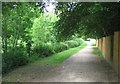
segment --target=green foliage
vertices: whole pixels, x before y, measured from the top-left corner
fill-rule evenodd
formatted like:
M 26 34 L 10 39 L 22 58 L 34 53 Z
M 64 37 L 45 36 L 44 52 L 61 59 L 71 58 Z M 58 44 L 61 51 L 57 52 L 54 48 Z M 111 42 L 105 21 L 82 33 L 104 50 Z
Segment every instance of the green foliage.
M 93 49 L 93 54 L 94 54 L 102 58 L 103 58 L 103 54 L 102 53 L 97 47 L 93 47 L 94 51 Z
M 28 57 L 23 51 L 20 50 L 22 49 L 17 49 L 13 51 L 14 50 L 12 50 L 5 54 L 3 54 L 2 59 L 2 72 L 3 74 L 7 72 L 12 69 L 16 68 L 16 67 L 24 65 L 28 63 L 29 62 Z
M 33 62 L 38 59 L 42 57 L 46 57 L 71 48 L 80 46 L 81 45 L 84 43 L 81 39 L 77 38 L 79 35 L 80 34 L 75 34 L 73 37 L 66 40 L 61 40 L 57 39 L 57 35 L 56 28 L 54 27 L 57 22 L 60 18 L 55 14 L 51 13 L 42 13 L 41 8 L 42 8 L 41 5 L 34 5 L 37 3 L 31 3 L 27 2 L 23 3 L 19 2 L 15 2 L 7 3 L 3 3 L 2 11 L 3 9 L 2 16 L 2 42 L 3 52 L 2 50 L 3 58 L 3 73 L 9 72 L 9 70 L 11 70 L 17 67 L 24 65 L 28 63 Z M 72 28 L 76 26 L 74 25 L 72 25 L 70 21 L 69 26 L 71 29 L 69 30 L 71 33 L 73 29 Z M 61 56 L 58 61 L 63 59 Z M 65 59 L 68 57 L 64 56 L 64 60 Z M 72 22 L 76 23 L 76 20 Z M 63 11 L 65 11 L 64 9 L 63 7 Z M 67 23 L 64 25 L 68 25 Z M 63 27 L 61 26 L 60 26 L 61 28 Z M 64 34 L 67 35 L 67 33 Z M 68 56 L 69 55 L 65 54 L 66 55 Z M 65 17 L 66 19 L 66 14 Z M 72 20 L 74 17 L 71 19 Z M 64 17 L 63 20 L 64 22 Z M 66 31 L 68 31 L 67 29 Z M 29 53 L 29 57 L 28 55 Z
M 38 56 L 44 56 L 42 57 L 46 56 L 49 56 L 53 54 L 54 54 L 54 53 L 53 49 L 50 49 L 52 48 L 47 45 L 40 45 L 42 46 L 38 46 L 34 47 L 34 50 L 36 54 L 37 52 Z
M 40 16 L 34 20 L 34 22 L 33 26 L 30 31 L 31 33 L 32 41 L 35 43 L 33 45 L 35 46 L 47 43 L 55 42 L 56 41 L 54 33 L 54 29 L 53 28 L 54 24 L 57 19 L 56 15 L 52 14 L 40 14 Z
M 33 56 L 29 57 L 27 57 L 27 52 L 26 54 L 27 50 L 26 45 L 31 39 L 29 32 L 29 31 L 31 28 L 33 24 L 33 20 L 37 17 L 38 17 L 41 12 L 41 6 L 36 7 L 35 4 L 37 3 L 31 3 L 27 2 L 23 3 L 19 2 L 13 2 L 9 3 L 7 2 L 3 2 L 2 5 L 2 43 L 3 53 L 2 51 L 3 56 L 2 57 L 3 61 L 2 65 L 3 63 L 2 69 L 3 67 L 3 73 L 9 72 L 9 70 L 10 70 L 17 67 L 24 65 L 33 60 L 30 59 L 36 60 L 35 59 L 37 58 L 35 56 L 34 59 L 33 58 Z
M 33 24 L 33 19 L 39 16 L 40 12 L 39 10 L 38 12 L 39 7 L 35 8 L 35 6 L 34 5 L 27 2 L 23 3 L 19 2 L 20 3 L 10 2 L 12 3 L 5 2 L 1 5 L 3 6 L 2 8 L 4 9 L 1 9 L 5 12 L 2 12 L 2 32 L 3 46 L 4 50 L 6 45 L 7 48 L 7 46 L 14 47 L 20 46 L 21 45 L 17 42 L 20 40 L 21 40 L 21 44 L 23 44 L 27 42 L 29 41 L 27 40 L 31 40 L 31 38 L 28 31 L 29 31 Z M 22 46 L 26 47 L 23 45 L 22 45 Z
M 38 53 L 38 56 L 44 56 L 42 57 L 46 56 L 49 56 L 55 53 L 57 53 L 68 49 L 71 48 L 77 47 L 83 44 L 85 42 L 81 40 L 83 39 L 75 38 L 77 39 L 63 42 L 59 42 L 48 44 L 44 44 L 37 46 L 36 46 L 32 49 L 34 50 L 37 55 Z
M 54 47 L 53 48 L 56 53 L 61 52 L 61 51 L 69 49 L 69 45 L 68 45 L 63 42 L 58 43 L 54 44 Z
M 66 41 L 66 44 L 70 45 L 68 46 L 72 48 L 75 47 L 80 46 L 83 42 L 83 40 L 79 38 L 77 38 L 73 40 Z
M 96 44 L 92 44 L 92 46 L 96 46 Z
M 52 54 L 60 52 L 68 49 L 71 48 L 79 46 L 83 43 L 82 40 L 78 39 L 68 40 L 70 41 L 65 41 L 57 42 L 55 35 L 54 27 L 53 27 L 55 23 L 58 19 L 55 14 L 40 14 L 40 16 L 34 20 L 33 26 L 30 31 L 33 43 L 32 42 L 34 52 L 37 54 L 39 55 L 37 56 L 43 56 L 43 57 L 52 55 Z
M 75 41 L 71 40 L 66 42 L 69 46 L 70 47 L 72 48 L 78 46 L 78 43 Z
M 117 18 L 120 18 L 118 11 L 119 7 L 119 3 L 95 3 L 97 2 L 91 3 L 75 3 L 61 2 L 58 4 L 58 8 L 60 12 L 59 18 L 60 18 L 56 23 L 55 27 L 56 29 L 57 35 L 59 39 L 66 39 L 72 37 L 72 35 L 76 34 L 80 34 L 80 36 L 86 35 L 84 36 L 95 38 L 99 38 L 104 36 L 113 35 L 114 31 L 119 31 L 120 29 L 118 27 L 120 26 L 119 21 L 120 19 Z
M 71 56 L 75 53 L 82 49 L 87 45 L 85 43 L 80 46 L 75 48 L 71 48 L 62 52 L 58 53 L 55 54 L 40 61 L 37 61 L 41 64 L 46 64 L 51 66 L 52 65 L 56 65 L 61 63 L 65 60 Z

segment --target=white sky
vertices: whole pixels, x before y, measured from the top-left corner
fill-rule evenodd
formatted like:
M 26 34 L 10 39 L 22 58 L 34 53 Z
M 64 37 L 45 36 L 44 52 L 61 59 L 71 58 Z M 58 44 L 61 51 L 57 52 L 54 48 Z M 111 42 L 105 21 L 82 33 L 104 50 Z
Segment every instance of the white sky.
M 55 0 L 45 0 L 43 1 L 45 4 L 44 12 L 50 12 L 54 13 L 56 7 L 55 2 Z

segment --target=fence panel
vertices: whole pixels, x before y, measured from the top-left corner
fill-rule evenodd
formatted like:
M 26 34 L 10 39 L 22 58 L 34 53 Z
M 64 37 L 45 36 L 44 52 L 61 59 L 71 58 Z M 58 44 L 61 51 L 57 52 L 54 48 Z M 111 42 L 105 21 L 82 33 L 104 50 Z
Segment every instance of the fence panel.
M 118 51 L 119 57 L 117 58 L 119 58 L 118 62 L 119 62 L 118 66 L 119 70 L 119 77 L 120 75 L 120 33 L 119 31 L 118 40 L 118 44 L 119 46 Z
M 119 40 L 120 36 L 119 38 L 119 32 L 115 32 L 114 35 L 114 52 L 113 61 L 114 67 L 117 72 L 119 71 L 119 65 L 120 67 L 119 63 L 120 59 L 119 61 Z
M 106 37 L 103 37 L 102 40 L 102 50 L 101 50 L 103 54 L 103 55 L 105 59 L 106 49 Z
M 107 36 L 105 39 L 105 58 L 109 63 L 110 61 L 111 56 L 112 48 L 111 50 L 112 44 L 111 40 L 112 42 L 111 37 L 112 36 Z

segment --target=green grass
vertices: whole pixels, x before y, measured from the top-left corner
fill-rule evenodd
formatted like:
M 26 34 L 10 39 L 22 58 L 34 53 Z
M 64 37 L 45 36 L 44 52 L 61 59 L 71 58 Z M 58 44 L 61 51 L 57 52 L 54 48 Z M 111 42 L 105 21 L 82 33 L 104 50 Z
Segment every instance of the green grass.
M 87 45 L 85 44 L 84 44 L 80 46 L 75 48 L 71 48 L 62 52 L 58 53 L 48 57 L 42 59 L 42 60 L 35 62 L 41 64 L 43 64 L 47 65 L 45 64 L 50 65 L 56 65 L 60 64 L 68 58 L 77 52 L 82 49 Z
M 96 56 L 100 56 L 98 57 L 102 60 L 101 61 L 104 65 L 105 66 L 109 68 L 111 68 L 110 63 L 105 59 L 103 54 L 102 53 L 97 47 L 93 47 L 94 51 L 93 49 L 93 54 L 98 55 Z
M 96 44 L 92 44 L 92 46 L 96 46 Z
M 101 58 L 103 58 L 103 54 L 102 53 L 97 47 L 93 47 L 93 54 L 94 54 L 100 57 Z

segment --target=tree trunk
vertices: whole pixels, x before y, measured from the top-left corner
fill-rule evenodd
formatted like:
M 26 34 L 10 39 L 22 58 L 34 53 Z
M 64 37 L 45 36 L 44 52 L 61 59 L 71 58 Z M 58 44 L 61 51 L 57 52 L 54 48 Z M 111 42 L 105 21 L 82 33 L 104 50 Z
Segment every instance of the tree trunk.
M 4 18 L 4 25 L 5 25 L 4 29 L 5 27 L 4 31 L 5 29 L 4 33 L 5 37 L 4 35 L 5 38 L 4 41 L 5 39 L 4 48 L 4 53 L 7 53 L 7 17 Z
M 17 25 L 16 29 L 14 31 L 14 38 L 13 47 L 16 48 L 18 43 L 18 41 L 20 34 L 19 26 Z

